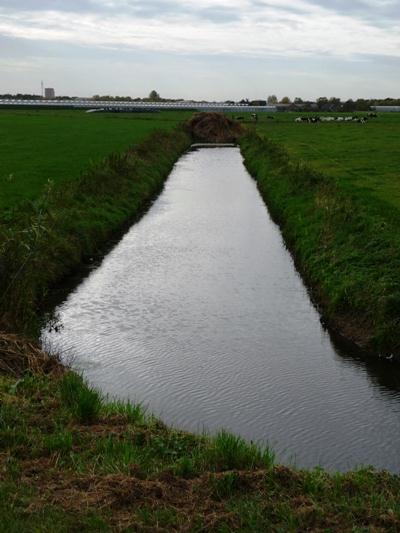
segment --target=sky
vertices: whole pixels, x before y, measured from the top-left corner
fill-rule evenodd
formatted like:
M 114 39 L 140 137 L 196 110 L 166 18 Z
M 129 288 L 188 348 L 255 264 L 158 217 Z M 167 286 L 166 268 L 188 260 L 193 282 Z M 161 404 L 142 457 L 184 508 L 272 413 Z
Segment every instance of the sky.
M 42 79 L 46 87 L 54 87 L 57 95 L 88 96 L 98 94 L 146 96 L 154 89 L 163 97 L 214 100 L 265 99 L 270 95 L 315 99 L 321 96 L 348 98 L 369 98 L 400 97 L 400 0 L 65 0 L 0 0 L 0 93 L 22 92 L 39 94 Z

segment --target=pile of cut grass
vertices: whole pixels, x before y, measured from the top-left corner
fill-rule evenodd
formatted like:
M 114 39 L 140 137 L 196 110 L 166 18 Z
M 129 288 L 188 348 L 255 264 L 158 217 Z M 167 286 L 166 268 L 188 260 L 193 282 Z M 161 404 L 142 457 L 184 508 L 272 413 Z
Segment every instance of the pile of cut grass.
M 306 471 L 275 465 L 273 453 L 223 431 L 213 437 L 197 436 L 169 428 L 144 412 L 140 406 L 107 401 L 75 374 L 67 372 L 45 376 L 28 373 L 19 378 L 0 377 L 0 522 L 4 531 L 133 531 L 333 531 L 396 531 L 400 526 L 400 477 L 367 469 L 341 474 L 330 474 L 320 469 Z
M 241 125 L 227 117 L 223 113 L 211 112 L 201 112 L 193 116 L 186 124 L 186 128 L 194 140 L 207 143 L 230 143 L 237 142 L 244 132 L 244 130 Z

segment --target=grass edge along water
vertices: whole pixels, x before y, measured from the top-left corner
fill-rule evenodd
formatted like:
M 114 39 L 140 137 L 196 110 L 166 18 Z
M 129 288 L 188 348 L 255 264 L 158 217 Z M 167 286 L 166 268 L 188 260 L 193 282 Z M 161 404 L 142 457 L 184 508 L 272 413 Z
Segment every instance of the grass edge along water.
M 142 409 L 140 405 L 109 401 L 92 388 L 78 375 L 62 367 L 54 366 L 50 373 L 21 368 L 18 376 L 0 374 L 0 522 L 6 531 L 96 531 L 289 531 L 396 531 L 400 526 L 400 508 L 398 500 L 400 476 L 363 468 L 343 473 L 329 473 L 320 468 L 302 470 L 276 464 L 273 452 L 222 430 L 213 436 L 195 435 L 168 427 Z
M 350 341 L 364 350 L 391 357 L 391 354 L 400 355 L 400 299 L 400 237 L 398 230 L 400 223 L 400 215 L 397 210 L 350 183 L 344 184 L 312 168 L 306 162 L 293 160 L 283 146 L 250 132 L 241 139 L 240 144 L 246 167 L 256 181 L 261 194 L 280 227 L 286 243 L 294 255 L 295 261 L 323 315 L 325 321 Z
M 161 190 L 175 162 L 190 145 L 191 139 L 179 126 L 170 132 L 157 131 L 131 149 L 121 154 L 113 154 L 90 167 L 80 178 L 66 182 L 60 187 L 48 187 L 40 197 L 33 201 L 26 201 L 1 215 L 0 222 L 0 311 L 4 329 L 26 332 L 37 319 L 41 304 L 51 288 L 61 281 L 84 261 L 94 255 L 127 221 L 132 222 L 140 217 L 154 198 Z

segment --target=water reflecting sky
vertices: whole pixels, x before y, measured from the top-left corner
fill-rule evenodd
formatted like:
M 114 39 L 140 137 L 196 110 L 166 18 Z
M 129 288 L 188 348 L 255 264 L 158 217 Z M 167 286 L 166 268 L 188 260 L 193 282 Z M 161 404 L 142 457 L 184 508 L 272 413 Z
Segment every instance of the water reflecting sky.
M 284 462 L 294 460 L 298 466 L 322 466 L 345 470 L 362 463 L 398 472 L 400 465 L 400 387 L 392 368 L 381 363 L 366 364 L 335 350 L 327 333 L 323 331 L 316 311 L 284 245 L 278 228 L 271 220 L 254 182 L 244 168 L 239 148 L 219 148 L 191 151 L 177 163 L 162 194 L 141 221 L 133 226 L 97 269 L 84 280 L 57 309 L 62 327 L 56 331 L 49 328 L 43 332 L 43 340 L 61 351 L 91 382 L 110 395 L 142 402 L 165 421 L 184 429 L 214 431 L 222 427 L 256 441 L 269 442 Z

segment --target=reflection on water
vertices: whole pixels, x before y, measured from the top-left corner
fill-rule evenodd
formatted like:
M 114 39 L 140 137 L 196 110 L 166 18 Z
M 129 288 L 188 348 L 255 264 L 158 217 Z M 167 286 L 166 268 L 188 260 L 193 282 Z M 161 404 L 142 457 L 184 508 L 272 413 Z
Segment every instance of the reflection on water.
M 215 430 L 223 427 L 255 441 L 270 442 L 282 460 L 294 460 L 300 466 L 321 465 L 343 470 L 362 463 L 398 471 L 400 463 L 400 385 L 392 367 L 380 362 L 366 364 L 337 351 L 322 328 L 316 311 L 285 247 L 278 229 L 271 220 L 254 183 L 244 168 L 239 150 L 235 148 L 196 150 L 183 157 L 175 167 L 162 194 L 144 218 L 130 230 L 104 260 L 57 309 L 62 327 L 58 331 L 47 327 L 42 338 L 74 360 L 75 367 L 83 370 L 87 378 L 106 393 L 142 402 L 167 422 L 191 430 Z

